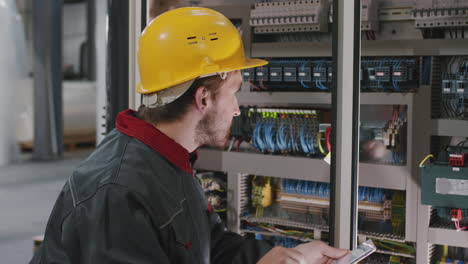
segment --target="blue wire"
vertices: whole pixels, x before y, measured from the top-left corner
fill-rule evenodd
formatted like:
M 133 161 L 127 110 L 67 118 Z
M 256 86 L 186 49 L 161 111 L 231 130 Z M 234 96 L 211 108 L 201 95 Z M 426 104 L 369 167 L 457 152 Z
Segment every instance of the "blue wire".
M 310 151 L 307 145 L 304 137 L 306 136 L 304 134 L 305 128 L 303 124 L 301 127 L 300 133 L 300 137 L 301 147 L 304 153 L 310 153 Z
M 256 131 L 256 140 L 258 148 L 263 152 L 265 151 L 265 145 L 263 139 L 261 137 L 261 131 L 263 127 L 263 122 L 259 121 L 261 122 L 257 122 Z M 254 131 L 255 133 L 255 130 Z
M 267 149 L 271 152 L 275 152 L 275 145 L 273 141 L 273 129 L 274 123 L 272 122 L 267 122 L 264 129 L 264 134 L 265 142 L 267 146 Z
M 283 122 L 282 122 L 279 129 L 278 130 L 276 136 L 277 140 L 277 144 L 280 149 L 280 150 L 284 151 L 287 150 L 287 145 L 285 141 L 284 134 L 285 126 Z
M 307 143 L 309 147 L 310 151 L 311 154 L 315 154 L 314 140 L 314 136 L 313 135 L 309 135 L 307 138 Z
M 305 84 L 303 79 L 300 80 L 301 85 L 305 88 L 309 88 L 311 87 Z M 301 71 L 303 71 L 304 73 L 305 69 L 305 64 L 307 63 L 303 63 L 301 66 Z

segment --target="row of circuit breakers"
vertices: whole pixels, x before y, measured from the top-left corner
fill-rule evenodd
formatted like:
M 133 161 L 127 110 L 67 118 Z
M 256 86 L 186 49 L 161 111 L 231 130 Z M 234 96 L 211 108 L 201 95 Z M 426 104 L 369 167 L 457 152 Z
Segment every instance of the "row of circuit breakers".
M 331 6 L 332 1 L 324 0 L 301 0 L 299 1 L 280 1 L 256 3 L 250 13 L 250 26 L 252 26 L 254 34 L 270 34 L 303 32 L 329 32 L 329 23 L 332 23 Z M 417 1 L 417 5 L 413 7 L 397 8 L 379 8 L 379 0 L 361 0 L 361 29 L 367 31 L 379 31 L 379 21 L 406 20 L 414 20 L 414 26 L 421 29 L 442 28 L 459 28 L 468 27 L 468 1 L 452 0 Z
M 328 90 L 332 87 L 333 79 L 333 70 L 331 61 L 321 59 L 317 60 L 305 59 L 271 59 L 268 65 L 249 69 L 243 71 L 243 80 L 249 84 L 252 91 L 295 91 Z M 361 63 L 360 75 L 361 85 L 364 90 L 407 92 L 418 87 L 418 60 L 413 58 L 395 58 L 391 59 L 364 59 Z

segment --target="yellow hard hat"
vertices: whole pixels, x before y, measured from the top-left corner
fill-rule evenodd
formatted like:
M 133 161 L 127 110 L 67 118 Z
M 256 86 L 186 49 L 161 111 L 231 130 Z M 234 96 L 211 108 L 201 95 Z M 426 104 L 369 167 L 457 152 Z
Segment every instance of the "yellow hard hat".
M 241 37 L 235 26 L 223 14 L 207 8 L 193 7 L 185 7 L 172 10 L 164 13 L 157 17 L 146 27 L 139 40 L 138 61 L 141 81 L 137 88 L 137 92 L 144 94 L 152 93 L 187 82 L 201 76 L 261 66 L 267 64 L 266 60 L 245 58 L 244 49 Z

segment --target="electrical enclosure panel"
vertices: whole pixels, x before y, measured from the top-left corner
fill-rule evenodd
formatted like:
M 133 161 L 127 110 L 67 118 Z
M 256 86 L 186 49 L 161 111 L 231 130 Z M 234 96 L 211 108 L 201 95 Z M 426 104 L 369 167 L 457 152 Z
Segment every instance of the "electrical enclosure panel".
M 281 82 L 282 80 L 282 67 L 270 67 L 269 72 L 270 70 L 270 81 L 275 82 Z
M 287 82 L 296 82 L 297 80 L 296 68 L 294 67 L 285 67 L 283 71 L 284 77 L 284 81 Z
M 361 30 L 366 31 L 378 31 L 379 29 L 378 8 L 378 4 L 376 0 L 361 0 Z
M 332 83 L 333 81 L 333 68 L 331 64 L 330 63 L 327 67 L 327 82 Z
M 250 26 L 254 27 L 253 33 L 258 34 L 286 33 L 297 32 L 328 32 L 328 16 L 330 4 L 325 0 L 303 0 L 301 1 L 266 2 L 264 2 L 255 4 L 250 14 Z
M 327 81 L 326 68 L 324 67 L 314 67 L 313 70 L 313 80 L 316 81 Z
M 408 75 L 407 77 L 408 69 L 407 67 L 393 67 L 392 70 L 392 78 L 394 81 L 403 82 L 408 80 Z
M 415 28 L 464 28 L 468 27 L 468 1 L 464 1 L 466 5 L 461 5 L 453 3 L 445 5 L 441 5 L 438 7 L 415 9 L 412 10 L 412 16 L 415 21 Z
M 455 81 L 455 90 L 457 94 L 467 94 L 468 84 L 468 80 L 467 80 L 460 79 Z
M 375 80 L 380 81 L 390 81 L 390 71 L 389 67 L 376 67 L 375 70 Z
M 242 70 L 243 81 L 251 81 L 255 80 L 255 68 L 248 68 L 250 69 L 246 69 Z
M 453 89 L 454 85 L 453 87 L 453 81 L 449 80 L 442 80 L 442 93 L 449 94 L 453 92 L 454 91 Z
M 255 71 L 256 75 L 255 80 L 258 81 L 268 81 L 269 77 L 268 79 L 269 72 L 268 69 L 270 68 L 266 67 L 257 67 Z
M 455 208 L 468 209 L 468 169 L 463 167 L 454 167 L 439 165 L 427 165 L 421 169 L 421 196 L 422 203 L 426 205 L 446 207 Z
M 376 75 L 375 68 L 367 68 L 367 79 L 373 81 L 377 80 L 376 79 Z
M 306 82 L 310 82 L 312 80 L 311 77 L 311 67 L 301 66 L 303 67 L 299 67 L 297 77 L 298 80 L 301 81 Z

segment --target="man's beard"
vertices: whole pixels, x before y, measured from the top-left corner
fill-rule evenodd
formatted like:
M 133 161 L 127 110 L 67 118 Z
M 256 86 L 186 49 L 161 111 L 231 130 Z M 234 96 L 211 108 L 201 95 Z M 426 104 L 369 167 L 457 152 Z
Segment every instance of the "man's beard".
M 196 127 L 196 143 L 201 146 L 202 145 L 206 145 L 208 146 L 222 149 L 225 148 L 229 140 L 230 130 L 230 126 L 225 129 L 221 126 L 221 122 L 217 121 L 216 114 L 215 112 L 210 112 L 200 120 Z

